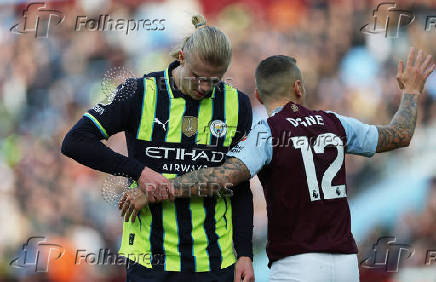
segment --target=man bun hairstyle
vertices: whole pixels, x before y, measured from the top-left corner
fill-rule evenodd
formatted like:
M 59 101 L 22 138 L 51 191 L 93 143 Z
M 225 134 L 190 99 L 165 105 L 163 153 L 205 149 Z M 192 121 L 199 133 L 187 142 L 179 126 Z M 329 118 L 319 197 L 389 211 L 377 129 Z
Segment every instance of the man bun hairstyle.
M 196 56 L 205 63 L 215 66 L 225 66 L 226 68 L 230 65 L 232 54 L 232 47 L 229 39 L 221 30 L 216 27 L 207 25 L 206 19 L 201 15 L 200 14 L 192 16 L 192 23 L 196 30 L 189 36 L 188 36 L 183 40 L 182 45 L 172 51 L 171 56 L 176 59 L 179 59 L 178 53 L 181 49 L 188 60 Z

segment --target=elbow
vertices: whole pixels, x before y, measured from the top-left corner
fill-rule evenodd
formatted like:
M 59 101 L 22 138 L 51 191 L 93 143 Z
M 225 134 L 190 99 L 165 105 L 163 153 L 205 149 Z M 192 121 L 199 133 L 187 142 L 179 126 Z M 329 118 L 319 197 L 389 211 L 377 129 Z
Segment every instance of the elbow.
M 61 153 L 66 156 L 71 158 L 73 155 L 73 151 L 74 151 L 73 147 L 73 143 L 74 143 L 72 140 L 71 132 L 72 131 L 68 132 L 66 136 L 65 136 L 61 146 Z
M 410 144 L 414 133 L 414 130 L 407 130 L 407 132 L 404 132 L 403 136 L 405 137 L 401 139 L 401 147 L 409 147 Z
M 409 147 L 411 142 L 412 137 L 410 136 L 408 137 L 403 140 L 402 141 L 400 145 L 402 147 Z

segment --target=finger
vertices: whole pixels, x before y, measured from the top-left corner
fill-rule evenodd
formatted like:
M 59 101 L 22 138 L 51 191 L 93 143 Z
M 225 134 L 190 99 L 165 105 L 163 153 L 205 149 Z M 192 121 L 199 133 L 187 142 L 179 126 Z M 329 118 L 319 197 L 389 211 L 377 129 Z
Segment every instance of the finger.
M 415 49 L 416 48 L 412 47 L 409 52 L 407 61 L 406 65 L 406 69 L 408 67 L 412 67 L 413 63 L 413 61 L 415 53 Z
M 134 223 L 136 218 L 139 211 L 135 209 L 132 214 L 131 218 L 131 222 Z
M 401 76 L 403 74 L 404 70 L 404 61 L 402 60 L 400 60 L 397 66 L 397 77 Z
M 146 193 L 147 197 L 148 203 L 155 203 L 157 200 L 155 196 L 155 193 L 150 191 L 149 191 Z
M 127 193 L 124 193 L 122 197 L 119 202 L 118 208 L 121 209 L 127 197 Z
M 399 83 L 399 87 L 402 91 L 404 89 L 404 85 L 400 78 L 397 77 L 398 85 Z
M 162 200 L 167 200 L 168 198 L 168 189 L 166 184 L 162 184 L 159 186 L 158 193 L 156 196 L 157 199 Z
M 416 58 L 415 65 L 413 66 L 417 67 L 420 67 L 423 57 L 423 51 L 420 49 L 418 52 L 418 54 Z
M 432 59 L 432 56 L 431 55 L 427 55 L 425 60 L 420 67 L 420 69 L 421 73 L 425 73 L 425 71 L 428 67 Z
M 234 282 L 241 282 L 241 275 L 240 271 L 235 271 Z
M 124 217 L 124 221 L 127 222 L 128 222 L 130 217 L 134 210 L 134 205 L 132 204 L 130 204 L 126 213 Z
M 175 199 L 175 197 L 174 192 L 173 194 L 170 190 L 169 195 L 169 200 L 173 202 Z
M 131 203 L 127 200 L 126 200 L 123 205 L 122 211 L 121 212 L 121 216 L 124 216 L 130 204 Z
M 424 75 L 425 75 L 426 80 L 430 74 L 436 69 L 436 65 L 434 64 L 428 69 L 427 70 Z

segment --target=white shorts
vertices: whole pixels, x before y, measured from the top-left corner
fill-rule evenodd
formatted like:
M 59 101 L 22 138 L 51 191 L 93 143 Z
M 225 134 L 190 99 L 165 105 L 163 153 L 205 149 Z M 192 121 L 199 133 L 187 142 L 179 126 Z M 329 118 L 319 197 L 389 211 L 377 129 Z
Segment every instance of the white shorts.
M 340 254 L 318 253 L 306 253 L 303 254 L 285 257 L 273 263 L 271 267 L 270 276 L 270 282 L 352 282 L 359 282 L 359 273 L 357 255 L 355 254 Z

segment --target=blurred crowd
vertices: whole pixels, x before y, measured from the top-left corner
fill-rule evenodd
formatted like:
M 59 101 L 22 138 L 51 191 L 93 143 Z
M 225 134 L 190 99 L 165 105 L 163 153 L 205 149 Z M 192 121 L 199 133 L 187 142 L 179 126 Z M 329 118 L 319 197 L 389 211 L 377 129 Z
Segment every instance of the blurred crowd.
M 309 106 L 315 109 L 330 110 L 374 124 L 387 124 L 397 109 L 401 96 L 395 78 L 397 61 L 405 58 L 410 46 L 415 46 L 436 57 L 436 30 L 427 32 L 424 27 L 426 17 L 436 10 L 436 1 L 396 1 L 401 8 L 412 11 L 416 17 L 414 23 L 402 28 L 398 38 L 385 38 L 383 34 L 363 34 L 359 29 L 369 22 L 378 1 L 319 1 L 313 0 L 239 1 L 188 0 L 128 1 L 56 1 L 48 5 L 64 13 L 65 21 L 51 29 L 48 38 L 35 38 L 33 34 L 16 35 L 8 29 L 19 21 L 26 4 L 0 4 L 0 277 L 32 282 L 39 279 L 102 280 L 117 281 L 124 278 L 122 267 L 110 266 L 71 268 L 58 266 L 47 274 L 42 273 L 32 274 L 10 267 L 9 263 L 17 254 L 29 236 L 43 236 L 64 246 L 70 259 L 74 259 L 74 250 L 81 249 L 97 252 L 101 247 L 117 251 L 120 243 L 122 223 L 115 206 L 110 205 L 101 198 L 101 188 L 105 175 L 82 166 L 60 154 L 60 145 L 65 134 L 86 110 L 103 98 L 101 83 L 105 72 L 116 67 L 124 67 L 139 77 L 148 72 L 163 70 L 172 61 L 168 52 L 193 30 L 189 18 L 196 12 L 204 13 L 209 24 L 218 26 L 229 36 L 233 46 L 233 61 L 224 79 L 251 97 L 255 121 L 265 117 L 265 111 L 254 99 L 254 69 L 261 59 L 273 54 L 285 54 L 295 57 L 302 70 Z M 367 159 L 360 157 L 347 157 L 346 164 L 349 197 L 351 201 L 381 180 L 396 173 L 391 166 L 406 168 L 409 161 L 432 153 L 433 147 L 426 146 L 436 127 L 436 74 L 429 78 L 427 89 L 420 99 L 417 133 L 410 148 Z M 436 249 L 436 185 L 431 181 L 421 209 L 399 215 L 400 219 L 387 226 L 378 226 L 358 242 L 361 250 L 369 250 L 379 236 L 390 234 L 398 234 L 417 249 Z M 81 14 L 96 18 L 108 14 L 115 18 L 166 18 L 164 31 L 138 31 L 127 34 L 117 31 L 74 31 L 75 18 Z M 255 197 L 255 260 L 265 256 L 266 228 L 266 210 L 261 188 L 257 179 L 252 179 L 252 186 Z M 121 133 L 110 138 L 107 144 L 116 151 L 126 153 L 125 140 Z M 393 281 L 392 275 L 381 272 L 376 280 L 363 280 L 375 274 L 365 269 L 362 274 L 362 281 Z M 410 260 L 409 265 L 424 266 L 424 260 L 418 262 Z M 434 167 L 434 160 L 424 165 Z M 423 253 L 417 250 L 417 257 Z M 432 177 L 431 173 L 422 177 Z

